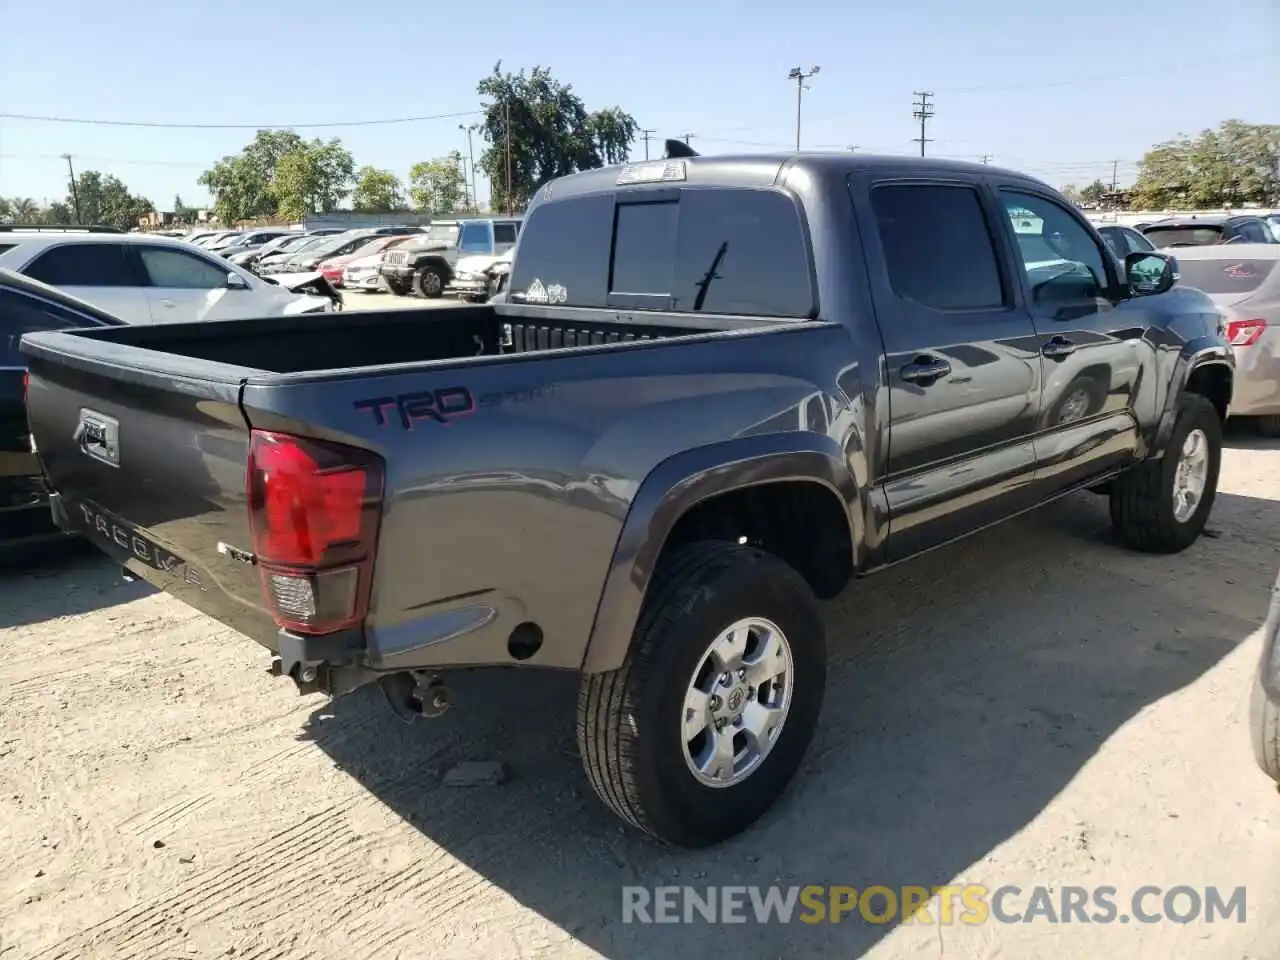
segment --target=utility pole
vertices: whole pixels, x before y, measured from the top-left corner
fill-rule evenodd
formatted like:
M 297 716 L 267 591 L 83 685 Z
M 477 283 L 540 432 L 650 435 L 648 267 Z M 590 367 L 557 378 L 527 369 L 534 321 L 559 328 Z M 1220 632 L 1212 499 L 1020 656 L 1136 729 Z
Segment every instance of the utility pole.
M 985 153 L 980 156 L 980 162 L 984 165 L 989 165 L 992 158 L 993 160 L 993 155 Z
M 934 95 L 932 91 L 914 91 L 914 95 L 919 98 L 914 104 L 913 117 L 920 121 L 920 137 L 915 139 L 920 145 L 920 156 L 925 157 L 925 144 L 932 141 L 926 135 L 926 125 L 928 120 L 934 116 L 934 107 L 928 102 Z
M 852 145 L 848 145 L 847 148 L 849 152 L 856 153 L 860 149 L 860 145 L 854 144 Z
M 695 134 L 686 131 L 682 138 L 685 144 L 689 146 L 691 139 L 695 137 Z
M 510 115 L 510 100 L 508 95 L 505 104 L 505 118 L 504 123 L 506 166 L 506 186 L 504 200 L 505 213 L 509 216 L 512 212 L 512 199 L 511 195 L 512 185 L 512 167 L 511 144 Z
M 647 162 L 650 158 L 650 153 L 649 146 L 655 130 L 648 128 L 643 128 L 639 131 L 644 145 L 644 158 Z
M 62 158 L 66 160 L 68 168 L 70 186 L 73 202 L 75 221 L 78 226 L 81 222 L 81 213 L 76 180 L 72 162 L 72 155 L 63 153 Z
M 1113 160 L 1113 174 L 1111 182 L 1111 189 L 1113 193 L 1117 191 L 1118 187 L 1118 166 L 1119 160 Z
M 459 129 L 465 132 L 467 139 L 467 155 L 470 166 L 471 201 L 478 213 L 478 194 L 476 186 L 476 178 L 472 134 L 479 128 L 479 124 L 474 123 L 469 125 L 459 124 Z
M 807 71 L 798 66 L 791 69 L 786 77 L 797 83 L 796 128 L 796 151 L 799 152 L 801 148 L 801 122 L 802 100 L 806 80 L 819 73 L 820 67 L 815 65 Z

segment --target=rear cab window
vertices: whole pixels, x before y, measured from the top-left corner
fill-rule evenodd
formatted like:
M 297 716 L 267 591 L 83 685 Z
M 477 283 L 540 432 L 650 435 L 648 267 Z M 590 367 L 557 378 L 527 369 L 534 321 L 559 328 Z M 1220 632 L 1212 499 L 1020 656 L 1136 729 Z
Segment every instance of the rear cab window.
M 790 196 L 778 190 L 704 187 L 663 190 L 637 190 L 552 201 L 533 208 L 524 226 L 511 280 L 509 299 L 512 303 L 550 303 L 570 306 L 802 319 L 814 316 L 815 300 L 808 242 L 798 205 Z

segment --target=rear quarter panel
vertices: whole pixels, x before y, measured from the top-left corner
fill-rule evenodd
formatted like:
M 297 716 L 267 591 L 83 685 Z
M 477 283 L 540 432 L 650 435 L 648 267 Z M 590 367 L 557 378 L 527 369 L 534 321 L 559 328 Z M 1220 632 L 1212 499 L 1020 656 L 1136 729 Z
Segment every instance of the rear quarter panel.
M 515 625 L 530 620 L 541 627 L 546 641 L 530 665 L 579 668 L 625 523 L 660 541 L 665 532 L 656 518 L 663 496 L 637 500 L 646 479 L 671 458 L 718 447 L 707 460 L 708 467 L 767 453 L 816 452 L 846 477 L 866 473 L 857 407 L 847 393 L 848 334 L 835 324 L 799 322 L 768 331 L 603 347 L 557 356 L 532 353 L 497 363 L 486 357 L 426 376 L 421 370 L 257 385 L 250 380 L 242 396 L 246 415 L 255 428 L 296 430 L 373 449 L 387 461 L 387 490 L 367 633 L 371 664 L 377 668 L 511 662 L 506 643 Z M 407 428 L 389 402 L 380 426 L 368 402 L 450 387 L 467 391 L 475 410 L 437 422 L 426 417 Z M 635 542 L 619 569 L 642 589 L 647 571 L 635 572 Z M 688 477 L 661 476 L 662 495 Z M 627 519 L 641 501 L 647 513 Z

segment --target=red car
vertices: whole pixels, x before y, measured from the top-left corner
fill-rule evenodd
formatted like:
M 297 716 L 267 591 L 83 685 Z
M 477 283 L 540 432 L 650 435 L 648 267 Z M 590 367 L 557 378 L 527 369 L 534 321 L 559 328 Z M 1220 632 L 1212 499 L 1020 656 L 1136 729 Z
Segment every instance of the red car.
M 371 237 L 368 243 L 345 255 L 329 259 L 320 263 L 317 268 L 333 286 L 342 288 L 344 270 L 347 264 L 357 259 L 369 256 L 391 248 L 406 241 L 417 234 L 378 236 Z

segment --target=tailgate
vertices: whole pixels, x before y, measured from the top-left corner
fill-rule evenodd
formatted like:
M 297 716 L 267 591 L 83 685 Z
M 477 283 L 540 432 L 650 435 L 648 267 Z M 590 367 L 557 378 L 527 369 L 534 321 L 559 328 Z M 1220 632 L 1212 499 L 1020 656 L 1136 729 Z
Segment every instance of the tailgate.
M 252 566 L 234 561 L 236 550 L 250 551 L 251 538 L 245 492 L 249 431 L 239 405 L 244 368 L 201 361 L 72 333 L 48 333 L 25 337 L 22 348 L 29 360 L 28 413 L 33 440 L 54 500 L 55 517 L 64 528 L 83 535 L 141 577 L 265 644 L 276 634 L 274 622 L 264 607 L 257 573 Z

